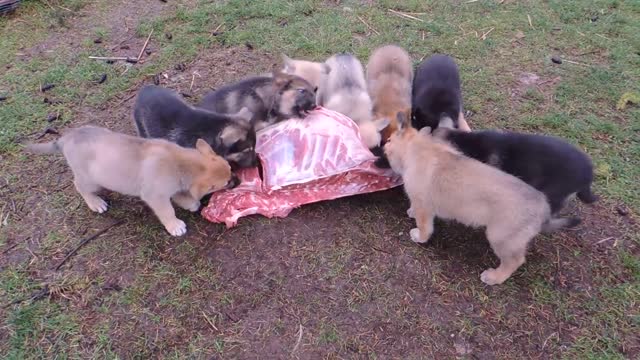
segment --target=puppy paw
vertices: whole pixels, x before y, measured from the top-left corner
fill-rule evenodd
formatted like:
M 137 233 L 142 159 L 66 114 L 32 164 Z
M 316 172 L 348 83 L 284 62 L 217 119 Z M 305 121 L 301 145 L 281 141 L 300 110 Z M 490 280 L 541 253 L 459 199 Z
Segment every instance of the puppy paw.
M 414 207 L 410 207 L 407 211 L 407 213 L 408 217 L 413 218 L 415 218 L 415 212 L 413 208 Z
M 410 236 L 412 241 L 418 243 L 425 243 L 428 241 L 428 237 L 424 239 L 418 228 L 414 228 L 410 230 Z
M 88 207 L 93 211 L 99 213 L 103 213 L 107 211 L 108 207 L 107 203 L 101 198 L 96 196 L 95 198 L 88 201 L 87 202 Z
M 176 218 L 176 219 L 170 221 L 166 224 L 165 225 L 166 230 L 173 236 L 181 236 L 185 234 L 187 230 L 186 228 L 186 224 L 181 220 Z
M 480 278 L 482 282 L 488 285 L 497 285 L 503 283 L 508 277 L 506 278 L 495 269 L 488 269 L 481 273 Z

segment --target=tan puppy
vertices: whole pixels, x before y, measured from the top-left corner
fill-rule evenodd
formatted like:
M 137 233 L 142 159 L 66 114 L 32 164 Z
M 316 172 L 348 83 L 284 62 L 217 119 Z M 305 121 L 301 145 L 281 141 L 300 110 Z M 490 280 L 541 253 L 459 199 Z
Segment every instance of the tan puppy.
M 200 206 L 200 199 L 210 193 L 233 185 L 230 166 L 225 160 L 216 154 L 204 140 L 198 138 L 195 149 L 184 148 L 165 140 L 157 139 L 145 139 L 113 132 L 104 128 L 89 126 L 83 126 L 69 131 L 56 141 L 48 143 L 27 145 L 27 149 L 32 152 L 48 154 L 62 152 L 73 173 L 75 187 L 92 211 L 102 213 L 107 210 L 107 203 L 95 193 L 104 188 L 127 195 L 138 196 L 149 205 L 171 235 L 178 236 L 186 234 L 186 224 L 176 217 L 171 200 L 184 209 L 196 212 Z
M 519 179 L 490 166 L 462 155 L 444 142 L 429 135 L 419 134 L 417 130 L 409 126 L 404 129 L 407 119 L 402 112 L 397 115 L 399 130 L 391 136 L 384 149 L 392 169 L 401 175 L 411 204 L 408 214 L 416 219 L 417 227 L 409 231 L 413 242 L 426 243 L 432 234 L 434 217 L 456 220 L 463 224 L 476 227 L 486 226 L 486 235 L 493 250 L 500 260 L 498 269 L 487 269 L 481 275 L 481 280 L 488 285 L 500 284 L 510 277 L 513 272 L 525 262 L 525 254 L 529 241 L 541 231 L 551 231 L 566 225 L 566 219 L 551 219 L 549 206 L 544 195 Z
M 287 74 L 296 75 L 308 81 L 314 88 L 318 88 L 322 82 L 322 77 L 328 74 L 330 71 L 329 67 L 325 63 L 294 59 L 289 58 L 287 55 L 282 54 L 283 64 L 282 72 Z
M 366 72 L 368 90 L 373 102 L 374 120 L 387 119 L 391 122 L 382 132 L 382 143 L 386 142 L 390 135 L 397 130 L 396 115 L 400 111 L 405 112 L 407 116 L 411 117 L 411 105 L 413 70 L 412 62 L 408 53 L 403 49 L 395 45 L 386 45 L 375 50 L 372 54 L 367 65 Z

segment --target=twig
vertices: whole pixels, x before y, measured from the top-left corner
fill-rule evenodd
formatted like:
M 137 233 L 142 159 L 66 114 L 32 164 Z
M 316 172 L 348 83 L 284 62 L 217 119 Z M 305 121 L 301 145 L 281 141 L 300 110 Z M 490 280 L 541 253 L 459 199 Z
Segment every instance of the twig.
M 192 89 L 195 79 L 195 75 L 196 74 L 192 73 L 192 79 L 190 84 L 189 91 L 190 93 L 192 90 Z
M 528 21 L 531 28 L 535 28 L 534 27 L 532 24 L 532 20 L 529 14 L 527 14 Z
M 224 24 L 224 22 L 220 24 L 214 29 L 215 30 L 211 33 L 214 33 L 218 31 Z
M 10 246 L 2 252 L 3 255 L 7 253 L 16 247 L 21 243 L 17 242 L 16 243 Z
M 575 56 L 582 56 L 586 55 L 595 54 L 600 52 L 600 50 L 594 50 L 592 51 L 584 52 L 577 55 Z
M 129 96 L 122 100 L 115 106 L 116 108 L 120 106 L 137 95 L 137 93 L 134 93 L 130 95 Z
M 469 4 L 467 3 L 473 3 L 479 1 L 477 0 L 469 0 L 465 3 Z
M 301 342 L 303 335 L 303 328 L 301 324 L 299 324 L 298 338 L 294 347 L 291 353 L 292 354 L 294 354 L 297 350 Z
M 79 243 L 73 250 L 69 252 L 61 262 L 56 266 L 55 270 L 58 270 L 83 246 L 92 240 L 107 232 L 107 231 L 116 226 L 123 224 L 126 220 L 119 220 L 100 231 L 91 236 L 86 238 Z
M 209 318 L 203 310 L 202 313 L 202 314 L 206 321 L 215 331 L 219 331 L 219 330 Z
M 3 306 L 3 308 L 7 308 L 10 306 L 21 303 L 25 301 L 36 301 L 42 299 L 50 294 L 49 286 L 45 285 L 43 288 L 33 293 L 29 296 L 24 298 L 18 299 Z
M 486 36 L 494 30 L 493 26 L 492 28 L 487 31 L 488 32 L 483 33 L 483 35 L 481 37 L 482 40 L 486 40 Z
M 152 35 L 154 31 L 154 29 L 152 29 L 149 34 L 143 46 L 138 55 L 137 59 L 139 62 L 149 42 L 150 38 Z
M 367 28 L 377 35 L 380 35 L 378 31 L 376 30 L 371 26 L 363 19 L 359 16 L 356 16 Z
M 424 22 L 424 20 L 407 14 L 402 12 L 397 11 L 392 9 L 388 9 L 388 11 L 398 16 L 414 20 L 422 22 Z
M 123 60 L 125 61 L 130 59 L 132 58 L 126 57 L 105 57 L 89 56 L 89 59 L 104 60 Z
M 595 245 L 600 244 L 604 242 L 614 239 L 614 237 L 610 237 L 606 238 L 603 238 L 605 239 L 600 240 L 594 244 L 597 244 Z
M 569 60 L 565 59 L 562 60 L 565 61 L 565 62 L 573 64 L 582 66 L 589 67 L 590 65 L 582 63 Z

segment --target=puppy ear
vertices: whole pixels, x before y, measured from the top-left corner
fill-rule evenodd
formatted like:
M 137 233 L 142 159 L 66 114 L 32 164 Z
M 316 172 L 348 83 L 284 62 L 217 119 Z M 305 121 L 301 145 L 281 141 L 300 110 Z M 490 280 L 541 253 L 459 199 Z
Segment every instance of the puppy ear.
M 217 155 L 208 143 L 204 140 L 200 138 L 196 141 L 196 147 L 197 151 L 201 153 L 204 156 L 217 156 Z
M 386 118 L 382 118 L 384 119 L 379 119 L 374 121 L 376 129 L 379 132 L 383 130 L 390 124 L 390 120 Z
M 292 59 L 287 56 L 288 55 L 282 54 L 281 55 L 283 63 L 283 70 L 286 72 L 291 72 L 295 71 L 295 66 L 293 63 Z
M 423 127 L 423 128 L 419 130 L 419 134 L 424 135 L 430 135 L 432 133 L 432 129 L 431 128 L 427 126 L 428 127 Z
M 288 86 L 292 81 L 292 79 L 290 75 L 285 74 L 278 70 L 273 71 L 274 85 L 278 88 L 284 88 Z
M 254 114 L 247 107 L 243 107 L 240 111 L 233 115 L 233 117 L 242 122 L 248 124 L 250 124 Z

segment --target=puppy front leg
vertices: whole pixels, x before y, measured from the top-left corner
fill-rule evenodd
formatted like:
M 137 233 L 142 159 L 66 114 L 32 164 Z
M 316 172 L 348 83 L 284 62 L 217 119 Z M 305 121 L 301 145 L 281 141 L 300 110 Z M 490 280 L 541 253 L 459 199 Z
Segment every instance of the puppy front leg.
M 99 213 L 104 213 L 108 208 L 107 203 L 100 197 L 95 194 L 101 188 L 97 185 L 93 184 L 89 181 L 83 180 L 76 176 L 74 180 L 74 184 L 77 191 L 83 198 L 88 207 L 93 211 Z
M 429 239 L 433 231 L 433 214 L 431 210 L 421 205 L 416 204 L 411 207 L 414 211 L 416 222 L 418 227 L 411 230 L 410 234 L 412 241 L 419 243 L 426 243 Z
M 154 212 L 169 233 L 173 236 L 180 236 L 186 234 L 186 224 L 175 216 L 175 211 L 171 203 L 170 198 L 165 196 L 154 194 L 143 193 L 141 197 L 143 201 L 145 201 Z
M 458 126 L 459 130 L 466 132 L 471 132 L 471 129 L 466 120 L 462 111 L 460 111 L 458 121 Z
M 190 194 L 186 192 L 182 192 L 175 194 L 172 198 L 175 204 L 188 211 L 195 212 L 199 209 L 201 205 L 200 201 L 196 199 Z

